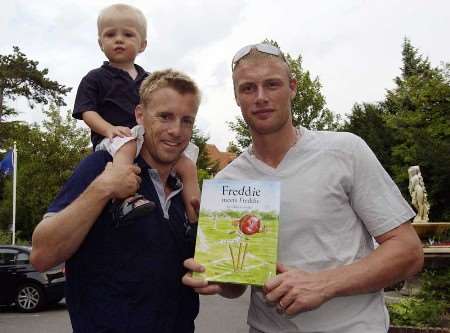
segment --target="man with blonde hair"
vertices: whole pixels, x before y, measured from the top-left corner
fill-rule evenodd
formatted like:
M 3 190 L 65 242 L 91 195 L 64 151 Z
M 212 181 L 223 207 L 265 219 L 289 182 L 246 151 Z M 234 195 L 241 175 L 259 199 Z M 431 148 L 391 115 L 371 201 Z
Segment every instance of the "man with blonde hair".
M 279 48 L 265 43 L 245 46 L 237 52 L 232 61 L 233 80 L 236 100 L 252 136 L 252 145 L 215 177 L 223 179 L 279 180 L 282 185 L 277 276 L 267 281 L 263 288 L 252 287 L 251 302 L 248 314 L 250 333 L 292 333 L 296 332 L 347 333 L 387 333 L 389 326 L 389 319 L 384 303 L 382 288 L 419 272 L 423 263 L 423 251 L 417 235 L 409 222 L 414 214 L 391 179 L 364 141 L 353 134 L 310 130 L 301 126 L 297 128 L 292 124 L 291 103 L 296 94 L 297 83 L 290 73 L 288 64 Z M 183 282 L 203 294 L 220 294 L 226 297 L 236 297 L 243 293 L 245 286 L 209 283 L 194 278 L 188 273 L 183 277 Z M 202 265 L 189 258 L 184 264 L 192 271 L 203 271 Z M 375 249 L 373 239 L 380 245 Z
M 173 173 L 173 169 L 189 142 L 200 101 L 200 93 L 195 83 L 186 75 L 171 69 L 154 73 L 142 82 L 140 93 L 142 99 L 135 112 L 137 123 L 144 127 L 145 133 L 141 151 L 133 166 L 111 163 L 112 157 L 106 151 L 97 151 L 82 161 L 62 189 L 33 233 L 31 262 L 40 272 L 66 261 L 66 300 L 74 333 L 111 332 L 146 332 L 173 333 L 194 331 L 194 320 L 198 312 L 198 296 L 189 288 L 182 285 L 181 280 L 184 273 L 183 260 L 192 256 L 195 236 L 195 225 L 189 224 L 181 195 L 182 183 Z M 137 190 L 154 204 L 148 216 L 140 216 L 118 225 L 114 223 L 111 208 L 111 198 L 126 198 Z

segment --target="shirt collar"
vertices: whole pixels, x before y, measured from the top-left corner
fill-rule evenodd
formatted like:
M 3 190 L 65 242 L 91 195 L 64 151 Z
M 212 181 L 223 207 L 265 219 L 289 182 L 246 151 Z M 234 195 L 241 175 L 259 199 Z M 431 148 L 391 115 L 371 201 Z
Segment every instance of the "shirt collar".
M 104 61 L 102 65 L 102 68 L 118 76 L 122 76 L 125 75 L 130 78 L 131 78 L 127 72 L 121 69 L 111 66 L 109 62 L 108 61 Z M 138 73 L 136 78 L 135 81 L 139 81 L 146 77 L 148 73 L 140 66 L 136 64 L 134 64 L 135 67 Z
M 136 159 L 135 161 L 140 168 L 141 170 L 141 174 L 147 174 L 152 178 L 154 178 L 155 173 L 159 178 L 159 174 L 157 170 L 153 168 L 149 165 L 147 163 L 142 157 L 140 154 Z M 174 174 L 176 173 L 170 173 L 167 180 L 167 183 L 172 190 L 174 191 L 182 189 L 182 183 L 180 179 Z

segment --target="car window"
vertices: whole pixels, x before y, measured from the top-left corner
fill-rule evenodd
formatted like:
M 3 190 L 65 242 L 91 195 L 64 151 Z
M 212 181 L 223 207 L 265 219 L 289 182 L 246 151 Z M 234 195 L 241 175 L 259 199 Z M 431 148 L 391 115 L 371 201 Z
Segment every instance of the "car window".
M 18 253 L 18 251 L 17 250 L 9 249 L 0 249 L 0 265 L 10 265 L 15 263 L 15 258 Z
M 19 252 L 16 257 L 16 264 L 28 264 L 29 262 L 29 255 L 27 253 L 23 252 Z

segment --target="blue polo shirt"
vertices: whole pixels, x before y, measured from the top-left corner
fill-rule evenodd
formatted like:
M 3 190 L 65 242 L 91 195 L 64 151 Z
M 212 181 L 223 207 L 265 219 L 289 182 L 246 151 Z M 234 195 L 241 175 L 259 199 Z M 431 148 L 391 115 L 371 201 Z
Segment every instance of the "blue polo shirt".
M 66 300 L 74 333 L 112 332 L 117 333 L 137 332 L 142 333 L 149 332 L 167 333 L 194 332 L 194 320 L 198 313 L 199 302 L 197 293 L 182 284 L 181 280 L 184 273 L 183 262 L 186 258 L 193 256 L 195 235 L 188 232 L 183 202 L 179 193 L 172 197 L 169 209 L 169 217 L 165 218 L 158 196 L 149 174 L 151 169 L 142 158 L 138 157 L 137 162 L 141 169 L 142 184 L 138 192 L 156 203 L 157 208 L 148 216 L 137 219 L 127 226 L 115 227 L 112 218 L 109 205 L 105 208 L 94 224 L 76 253 L 66 263 Z M 48 213 L 58 212 L 63 209 L 79 196 L 94 179 L 103 171 L 106 163 L 112 159 L 106 151 L 100 151 L 90 155 L 82 161 L 49 208 Z
M 78 88 L 72 116 L 78 119 L 82 119 L 83 112 L 88 111 L 95 111 L 105 120 L 115 126 L 125 126 L 130 128 L 136 125 L 134 112 L 136 106 L 139 102 L 139 87 L 148 74 L 142 67 L 135 65 L 138 75 L 134 81 L 126 71 L 112 67 L 106 60 L 101 67 L 90 71 L 87 75 L 83 77 Z M 91 130 L 91 140 L 95 149 L 96 145 L 105 137 Z

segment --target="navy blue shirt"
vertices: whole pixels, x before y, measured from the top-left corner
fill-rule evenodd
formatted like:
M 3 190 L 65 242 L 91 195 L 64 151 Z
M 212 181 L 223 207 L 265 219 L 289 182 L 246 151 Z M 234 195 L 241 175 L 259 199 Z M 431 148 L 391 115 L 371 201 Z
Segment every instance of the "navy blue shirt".
M 199 302 L 197 294 L 190 288 L 183 285 L 181 280 L 184 273 L 183 262 L 186 258 L 193 256 L 195 235 L 187 233 L 184 204 L 179 193 L 172 198 L 168 219 L 164 218 L 156 191 L 148 173 L 150 168 L 142 158 L 138 157 L 137 162 L 141 169 L 142 184 L 138 192 L 156 203 L 157 207 L 149 216 L 137 219 L 127 226 L 115 227 L 108 205 L 103 211 L 92 227 L 76 253 L 66 263 L 66 300 L 74 333 L 109 332 L 120 333 L 137 332 L 141 333 L 150 332 L 165 333 L 194 332 L 194 320 L 198 313 Z M 92 181 L 103 171 L 106 163 L 112 159 L 106 151 L 100 151 L 90 155 L 82 161 L 49 208 L 48 213 L 61 211 L 81 194 Z
M 126 71 L 111 66 L 106 60 L 101 67 L 90 71 L 81 81 L 78 88 L 72 116 L 78 119 L 82 119 L 83 112 L 88 111 L 95 111 L 105 120 L 115 126 L 125 126 L 130 128 L 136 125 L 135 115 L 134 113 L 136 105 L 139 103 L 139 88 L 142 82 L 148 75 L 142 67 L 135 65 L 138 75 L 134 81 Z M 91 130 L 91 138 L 94 148 L 105 137 Z

